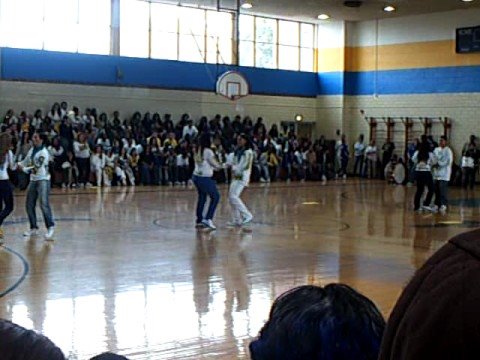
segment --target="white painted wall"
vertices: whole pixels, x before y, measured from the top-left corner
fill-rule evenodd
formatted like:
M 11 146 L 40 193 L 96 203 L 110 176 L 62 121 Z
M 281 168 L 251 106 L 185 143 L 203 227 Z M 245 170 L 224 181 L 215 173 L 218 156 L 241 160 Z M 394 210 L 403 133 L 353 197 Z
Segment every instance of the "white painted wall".
M 378 20 L 378 45 L 387 45 L 444 40 L 451 40 L 455 39 L 455 29 L 461 27 L 476 26 L 480 25 L 480 8 L 470 8 L 470 9 L 420 15 Z M 346 40 L 347 46 L 354 47 L 375 46 L 375 21 L 364 21 L 366 22 L 346 23 L 347 35 Z
M 32 113 L 38 108 L 48 111 L 54 102 L 67 101 L 70 107 L 75 105 L 79 107 L 81 111 L 88 107 L 95 107 L 99 113 L 106 112 L 110 117 L 114 110 L 120 111 L 122 118 L 130 116 L 134 111 L 147 112 L 159 112 L 162 116 L 166 113 L 172 113 L 173 119 L 178 120 L 183 113 L 188 113 L 195 118 L 205 115 L 210 118 L 217 114 L 233 116 L 237 114 L 244 116 L 249 115 L 255 120 L 256 117 L 262 116 L 267 124 L 278 123 L 282 121 L 293 121 L 296 114 L 303 114 L 306 121 L 316 121 L 317 117 L 316 108 L 316 99 L 310 98 L 253 95 L 239 100 L 236 104 L 220 96 L 208 92 L 163 90 L 155 89 L 59 84 L 22 82 L 0 81 L 0 112 L 3 116 L 7 109 L 12 108 L 18 113 L 23 110 Z
M 420 95 L 380 96 L 376 98 L 372 96 L 349 96 L 345 97 L 344 119 L 347 136 L 352 142 L 360 133 L 364 133 L 368 138 L 369 128 L 367 124 L 360 113 L 360 110 L 364 110 L 366 115 L 370 117 L 448 117 L 453 119 L 453 123 L 450 143 L 458 159 L 463 145 L 471 134 L 480 135 L 480 93 L 473 94 L 469 93 L 459 94 L 425 95 Z

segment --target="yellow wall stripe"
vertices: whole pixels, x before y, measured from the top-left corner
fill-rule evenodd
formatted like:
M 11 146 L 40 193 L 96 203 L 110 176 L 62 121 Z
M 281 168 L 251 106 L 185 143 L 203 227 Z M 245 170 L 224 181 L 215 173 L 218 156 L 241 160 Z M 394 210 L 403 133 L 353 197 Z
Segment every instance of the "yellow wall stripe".
M 323 49 L 319 50 L 319 72 L 327 72 L 342 71 L 342 68 L 348 71 L 356 72 L 365 71 L 372 71 L 376 69 L 376 60 L 378 57 L 378 70 L 387 70 L 421 68 L 480 65 L 480 53 L 466 54 L 455 54 L 455 41 L 449 40 L 443 40 L 441 41 L 422 42 L 403 44 L 387 45 L 379 46 L 377 51 L 374 46 L 362 47 L 345 47 L 344 60 L 340 60 L 342 53 L 342 49 L 338 48 L 334 49 Z

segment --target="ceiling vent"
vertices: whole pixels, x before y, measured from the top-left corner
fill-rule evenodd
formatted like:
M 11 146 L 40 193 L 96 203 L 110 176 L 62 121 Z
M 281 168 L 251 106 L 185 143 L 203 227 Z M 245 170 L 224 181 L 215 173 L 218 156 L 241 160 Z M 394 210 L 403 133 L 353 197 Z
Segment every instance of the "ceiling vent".
M 359 0 L 346 0 L 348 1 L 344 1 L 344 6 L 353 8 L 357 8 L 361 6 L 363 3 L 363 1 Z

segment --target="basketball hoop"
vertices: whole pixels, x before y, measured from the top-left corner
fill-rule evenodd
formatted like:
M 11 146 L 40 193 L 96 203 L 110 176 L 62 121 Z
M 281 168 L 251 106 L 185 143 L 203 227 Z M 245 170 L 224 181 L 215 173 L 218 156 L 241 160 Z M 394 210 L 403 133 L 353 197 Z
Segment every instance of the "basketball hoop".
M 220 76 L 217 81 L 216 88 L 216 93 L 225 97 L 229 100 L 235 102 L 241 98 L 249 95 L 249 87 L 248 83 L 246 79 L 241 73 L 234 71 L 228 71 Z

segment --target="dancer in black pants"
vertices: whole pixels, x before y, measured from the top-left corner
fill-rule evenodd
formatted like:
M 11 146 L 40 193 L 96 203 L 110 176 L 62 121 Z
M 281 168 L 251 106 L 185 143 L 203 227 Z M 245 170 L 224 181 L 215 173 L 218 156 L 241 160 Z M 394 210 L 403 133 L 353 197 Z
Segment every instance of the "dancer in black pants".
M 13 159 L 13 154 L 10 149 L 11 145 L 11 138 L 9 134 L 5 133 L 1 133 L 0 136 L 0 245 L 3 244 L 4 235 L 2 227 L 4 220 L 10 215 L 14 208 L 12 186 L 9 180 L 8 170 L 9 168 L 13 170 L 17 167 Z
M 433 179 L 431 169 L 432 163 L 434 158 L 433 154 L 430 150 L 430 146 L 425 135 L 423 135 L 422 140 L 417 151 L 413 154 L 412 160 L 415 165 L 415 173 L 417 184 L 417 189 L 414 200 L 414 207 L 415 211 L 431 211 L 432 209 L 430 205 L 434 192 Z M 425 189 L 427 186 L 428 191 L 422 207 L 420 207 L 420 202 Z

